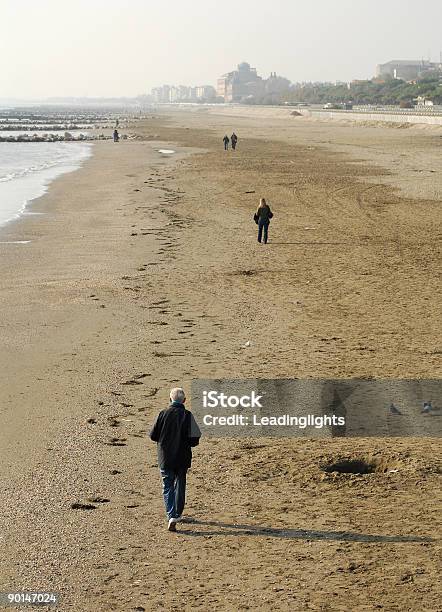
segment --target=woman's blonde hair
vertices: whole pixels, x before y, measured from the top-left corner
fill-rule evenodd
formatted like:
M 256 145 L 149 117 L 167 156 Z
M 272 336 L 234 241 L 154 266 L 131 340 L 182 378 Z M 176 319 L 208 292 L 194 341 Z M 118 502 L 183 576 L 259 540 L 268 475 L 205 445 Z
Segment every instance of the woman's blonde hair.
M 260 198 L 260 201 L 259 208 L 263 207 L 267 205 L 266 202 L 265 198 Z

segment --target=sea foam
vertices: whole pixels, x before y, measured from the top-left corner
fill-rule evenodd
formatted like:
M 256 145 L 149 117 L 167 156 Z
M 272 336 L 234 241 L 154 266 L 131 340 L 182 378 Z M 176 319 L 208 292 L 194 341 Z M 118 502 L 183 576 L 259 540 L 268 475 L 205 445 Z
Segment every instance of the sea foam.
M 47 191 L 49 183 L 62 174 L 73 171 L 79 167 L 81 163 L 91 155 L 91 145 L 86 143 L 70 143 L 58 142 L 56 143 L 0 143 L 0 226 L 20 217 L 26 210 L 29 202 L 43 195 Z

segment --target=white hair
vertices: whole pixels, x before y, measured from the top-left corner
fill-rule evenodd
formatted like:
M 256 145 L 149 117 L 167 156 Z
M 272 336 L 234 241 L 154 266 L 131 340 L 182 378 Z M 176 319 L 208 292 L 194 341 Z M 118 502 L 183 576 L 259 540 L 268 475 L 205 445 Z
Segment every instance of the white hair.
M 170 399 L 172 402 L 175 401 L 181 403 L 185 400 L 186 396 L 184 390 L 181 388 L 172 388 L 170 392 Z

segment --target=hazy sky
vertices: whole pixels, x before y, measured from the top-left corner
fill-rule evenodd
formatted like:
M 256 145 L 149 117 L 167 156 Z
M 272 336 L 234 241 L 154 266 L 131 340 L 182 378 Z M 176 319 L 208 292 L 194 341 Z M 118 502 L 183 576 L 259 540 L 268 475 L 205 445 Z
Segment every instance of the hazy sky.
M 442 0 L 434 0 L 237 0 L 0 0 L 0 97 L 97 96 L 131 96 L 148 92 L 154 86 L 165 83 L 188 84 L 216 84 L 217 76 L 235 68 L 240 61 L 249 61 L 263 77 L 274 71 L 294 81 L 327 80 L 347 80 L 373 77 L 376 64 L 393 59 L 419 59 L 423 57 L 438 60 L 441 44 Z

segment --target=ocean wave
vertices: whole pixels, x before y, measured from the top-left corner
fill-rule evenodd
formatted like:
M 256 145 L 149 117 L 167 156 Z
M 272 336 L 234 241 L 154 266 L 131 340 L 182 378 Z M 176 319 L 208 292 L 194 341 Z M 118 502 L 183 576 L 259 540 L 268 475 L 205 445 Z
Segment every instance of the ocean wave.
M 61 165 L 74 163 L 79 159 L 83 159 L 89 156 L 90 145 L 86 144 L 60 143 L 55 144 L 39 143 L 32 143 L 30 147 L 27 142 L 19 149 L 16 147 L 21 145 L 14 144 L 14 148 L 10 148 L 8 143 L 0 143 L 3 145 L 0 149 L 0 182 L 8 181 L 24 177 L 30 174 L 47 170 Z
M 16 144 L 1 143 L 0 152 L 0 226 L 23 215 L 29 202 L 39 197 L 45 193 L 50 182 L 62 174 L 73 171 L 79 167 L 84 160 L 91 156 L 92 150 L 92 144 L 62 143 L 55 144 L 39 143 L 26 144 L 22 147 Z
M 69 160 L 53 160 L 53 161 L 27 167 L 17 171 L 11 172 L 2 176 L 0 173 L 0 182 L 4 182 L 24 177 L 30 174 L 43 171 L 57 166 L 64 163 L 69 163 Z

